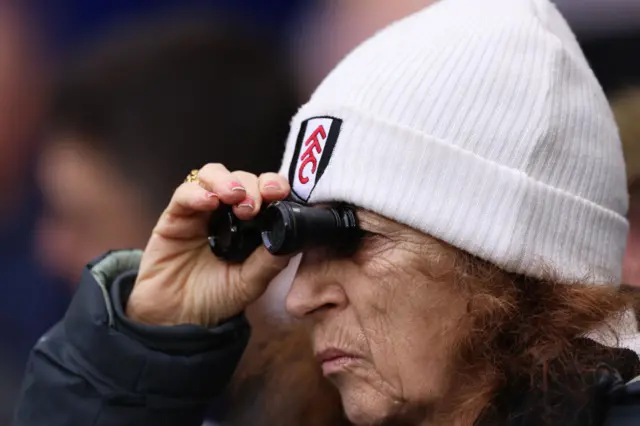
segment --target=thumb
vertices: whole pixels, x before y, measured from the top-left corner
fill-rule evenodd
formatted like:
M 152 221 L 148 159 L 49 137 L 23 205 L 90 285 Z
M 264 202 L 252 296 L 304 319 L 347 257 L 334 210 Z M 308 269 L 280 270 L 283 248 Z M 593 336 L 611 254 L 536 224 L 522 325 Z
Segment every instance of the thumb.
M 286 268 L 292 256 L 273 256 L 265 247 L 261 245 L 241 266 L 237 288 L 247 298 L 246 302 L 250 303 L 254 301 L 262 295 L 271 281 L 283 270 Z

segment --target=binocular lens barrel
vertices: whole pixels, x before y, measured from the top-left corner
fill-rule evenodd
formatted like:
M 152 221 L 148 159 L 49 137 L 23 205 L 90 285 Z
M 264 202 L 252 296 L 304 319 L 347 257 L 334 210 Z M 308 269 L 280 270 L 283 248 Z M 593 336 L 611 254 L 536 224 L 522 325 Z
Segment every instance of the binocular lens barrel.
M 344 205 L 329 207 L 312 207 L 289 201 L 274 202 L 261 211 L 255 219 L 250 221 L 240 221 L 227 206 L 221 207 L 212 217 L 209 227 L 209 240 L 212 251 L 217 256 L 230 262 L 240 262 L 247 258 L 261 243 L 274 255 L 292 254 L 315 247 L 329 246 L 339 251 L 348 251 L 357 245 L 360 233 L 356 213 L 353 207 Z
M 353 241 L 358 229 L 356 215 L 352 208 L 343 206 L 337 207 L 312 207 L 290 202 L 277 202 L 268 207 L 263 218 L 262 242 L 272 254 L 291 254 L 313 247 L 332 245 L 343 247 L 342 246 Z
M 209 234 L 209 245 L 214 255 L 228 262 L 242 262 L 261 244 L 261 229 L 259 220 L 243 221 L 239 220 L 233 212 L 231 206 L 222 206 L 213 214 L 209 222 L 208 232 Z

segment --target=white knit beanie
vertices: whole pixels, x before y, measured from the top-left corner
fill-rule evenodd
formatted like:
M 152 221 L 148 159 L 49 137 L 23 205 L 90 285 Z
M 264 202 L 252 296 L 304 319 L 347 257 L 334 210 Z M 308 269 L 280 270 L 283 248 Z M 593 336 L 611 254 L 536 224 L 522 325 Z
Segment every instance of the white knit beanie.
M 329 75 L 293 119 L 281 172 L 290 179 L 294 195 L 310 203 L 338 201 L 348 202 L 410 226 L 510 271 L 538 277 L 550 268 L 563 280 L 619 284 L 628 227 L 625 168 L 618 133 L 608 102 L 565 20 L 548 0 L 443 0 L 386 28 L 354 50 Z

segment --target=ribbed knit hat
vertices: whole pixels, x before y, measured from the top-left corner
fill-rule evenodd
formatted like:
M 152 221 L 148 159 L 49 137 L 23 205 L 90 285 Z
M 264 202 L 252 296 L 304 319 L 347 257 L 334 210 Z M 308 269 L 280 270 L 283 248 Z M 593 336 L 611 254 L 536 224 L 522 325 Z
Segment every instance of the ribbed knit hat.
M 367 209 L 424 232 L 510 271 L 538 277 L 550 267 L 564 280 L 619 284 L 628 227 L 625 217 L 628 203 L 624 164 L 618 132 L 608 102 L 567 23 L 548 0 L 443 0 L 386 28 L 354 50 L 328 76 L 294 118 L 281 170 L 289 179 L 295 196 L 310 203 L 342 201 Z

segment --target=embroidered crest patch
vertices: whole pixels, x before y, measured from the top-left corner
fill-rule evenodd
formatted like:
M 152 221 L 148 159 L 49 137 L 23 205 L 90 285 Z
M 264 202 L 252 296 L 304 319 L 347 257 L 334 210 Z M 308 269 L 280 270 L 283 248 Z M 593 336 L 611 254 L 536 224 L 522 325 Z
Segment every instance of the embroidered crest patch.
M 301 123 L 301 125 L 289 171 L 289 180 L 291 184 L 293 195 L 306 203 L 309 199 L 312 192 L 325 170 L 328 164 L 342 126 L 342 120 L 334 117 L 323 116 L 310 118 Z

